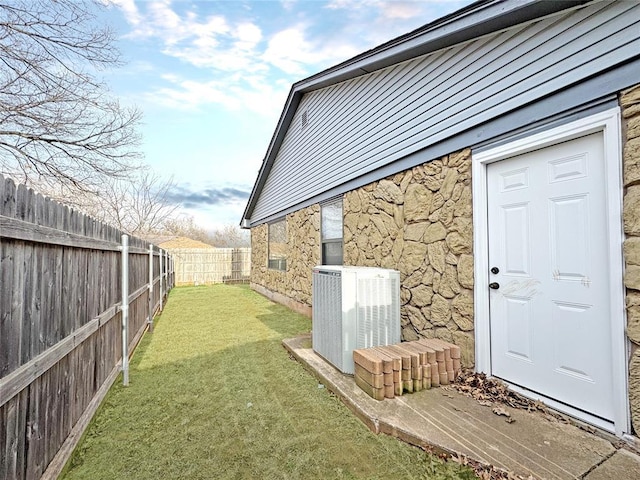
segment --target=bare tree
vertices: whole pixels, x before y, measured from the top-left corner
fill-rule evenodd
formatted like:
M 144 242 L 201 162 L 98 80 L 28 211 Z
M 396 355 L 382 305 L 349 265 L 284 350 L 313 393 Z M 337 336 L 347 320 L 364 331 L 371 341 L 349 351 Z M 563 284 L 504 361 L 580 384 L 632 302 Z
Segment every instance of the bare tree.
M 135 130 L 141 114 L 136 109 L 124 108 L 108 94 L 108 88 L 95 76 L 98 70 L 120 64 L 112 32 L 97 21 L 96 12 L 100 5 L 93 1 L 65 0 L 0 0 L 0 172 L 27 184 L 38 183 L 63 184 L 70 188 L 88 190 L 100 186 L 105 177 L 120 178 L 128 174 L 130 160 L 139 156 L 136 149 L 139 139 Z
M 206 243 L 219 248 L 250 247 L 250 237 L 248 231 L 242 230 L 238 227 L 233 225 L 226 225 L 219 229 L 211 231 L 208 231 L 197 224 L 192 216 L 186 215 L 181 215 L 169 219 L 164 225 L 164 230 L 160 233 L 186 237 Z
M 39 185 L 38 189 L 54 199 L 82 211 L 98 220 L 109 224 L 129 234 L 136 235 L 155 234 L 166 230 L 166 224 L 170 225 L 176 217 L 179 205 L 169 200 L 169 193 L 175 186 L 173 179 L 163 180 L 147 168 L 139 167 L 135 175 L 123 179 L 119 178 L 107 178 L 96 191 L 75 191 L 74 187 L 61 184 L 51 187 Z
M 220 229 L 213 231 L 210 235 L 211 240 L 216 247 L 224 248 L 227 247 L 250 247 L 250 237 L 248 231 L 240 229 L 240 227 L 233 225 L 226 225 Z
M 169 219 L 165 222 L 163 231 L 161 233 L 185 237 L 215 246 L 219 246 L 213 243 L 210 233 L 200 226 L 195 223 L 195 219 L 189 215 L 183 214 Z

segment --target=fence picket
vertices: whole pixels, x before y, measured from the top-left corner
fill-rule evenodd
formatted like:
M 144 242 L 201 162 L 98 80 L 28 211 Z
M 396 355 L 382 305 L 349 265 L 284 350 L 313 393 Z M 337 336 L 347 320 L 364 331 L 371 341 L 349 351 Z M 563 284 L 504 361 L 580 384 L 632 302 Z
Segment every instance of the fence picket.
M 128 256 L 130 274 L 126 276 L 130 289 L 123 289 L 120 243 L 121 232 L 43 196 L 0 175 L 0 345 L 0 480 L 19 480 L 35 478 L 56 478 L 85 427 L 122 367 L 122 345 L 132 350 L 153 318 L 149 310 L 162 300 L 149 289 L 160 280 L 160 255 L 149 257 L 152 246 L 143 240 L 132 237 Z M 128 329 L 121 329 L 122 306 L 129 309 Z M 173 285 L 171 278 L 167 276 L 165 294 Z
M 175 285 L 203 285 L 219 283 L 248 283 L 250 274 L 250 248 L 219 248 L 197 249 L 171 249 L 173 274 L 175 275 Z

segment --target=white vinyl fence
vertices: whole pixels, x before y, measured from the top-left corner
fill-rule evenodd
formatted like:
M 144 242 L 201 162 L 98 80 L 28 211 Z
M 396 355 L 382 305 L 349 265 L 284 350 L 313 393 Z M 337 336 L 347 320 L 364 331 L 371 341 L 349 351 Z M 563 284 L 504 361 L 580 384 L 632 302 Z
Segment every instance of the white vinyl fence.
M 185 285 L 202 285 L 218 283 L 248 283 L 250 274 L 251 248 L 214 248 L 206 249 L 184 248 L 182 249 L 169 249 L 174 261 L 175 277 L 176 286 Z

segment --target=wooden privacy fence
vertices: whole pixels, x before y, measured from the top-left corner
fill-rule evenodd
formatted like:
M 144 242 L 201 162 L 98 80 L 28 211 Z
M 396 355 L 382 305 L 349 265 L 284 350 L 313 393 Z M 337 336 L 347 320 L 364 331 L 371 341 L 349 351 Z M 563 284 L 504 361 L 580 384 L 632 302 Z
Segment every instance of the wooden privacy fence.
M 95 411 L 121 370 L 125 370 L 124 380 L 127 381 L 128 352 L 136 346 L 145 330 L 153 327 L 153 315 L 161 309 L 167 292 L 174 284 L 173 262 L 167 253 L 138 238 L 129 238 L 118 230 L 43 197 L 0 176 L 0 480 L 56 478 Z
M 217 283 L 249 283 L 250 271 L 251 248 L 171 248 L 170 252 L 175 262 L 176 285 L 203 285 Z

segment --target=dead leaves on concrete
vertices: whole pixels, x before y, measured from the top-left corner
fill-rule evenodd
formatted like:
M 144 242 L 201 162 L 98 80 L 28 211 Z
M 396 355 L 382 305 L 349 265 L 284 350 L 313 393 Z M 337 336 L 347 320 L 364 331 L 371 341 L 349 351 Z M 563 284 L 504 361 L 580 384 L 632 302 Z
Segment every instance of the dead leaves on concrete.
M 507 405 L 513 408 L 526 410 L 530 412 L 536 411 L 549 412 L 541 402 L 531 400 L 524 397 L 511 390 L 499 380 L 492 378 L 487 378 L 485 374 L 469 371 L 465 371 L 458 376 L 455 382 L 450 385 L 449 387 L 477 400 L 481 405 L 491 407 L 494 414 L 504 417 L 509 424 L 515 421 L 509 412 L 500 405 Z
M 455 382 L 444 388 L 449 389 L 454 389 L 463 394 L 477 400 L 480 405 L 492 408 L 493 413 L 500 416 L 504 416 L 507 423 L 514 423 L 515 419 L 500 405 L 507 405 L 512 408 L 524 410 L 528 412 L 540 412 L 547 420 L 565 423 L 572 423 L 569 418 L 549 408 L 540 401 L 531 400 L 511 390 L 499 380 L 494 378 L 489 378 L 484 374 L 467 370 L 458 375 Z M 593 431 L 587 426 L 579 423 L 575 425 L 587 431 Z
M 533 476 L 524 477 L 493 466 L 474 461 L 463 455 L 459 454 L 450 456 L 451 460 L 468 467 L 472 469 L 478 478 L 482 480 L 536 480 Z
M 507 418 L 505 421 L 508 423 L 512 423 L 516 421 L 512 418 L 510 413 L 503 408 L 501 407 L 494 407 L 492 410 L 493 413 L 499 416 L 503 416 Z

